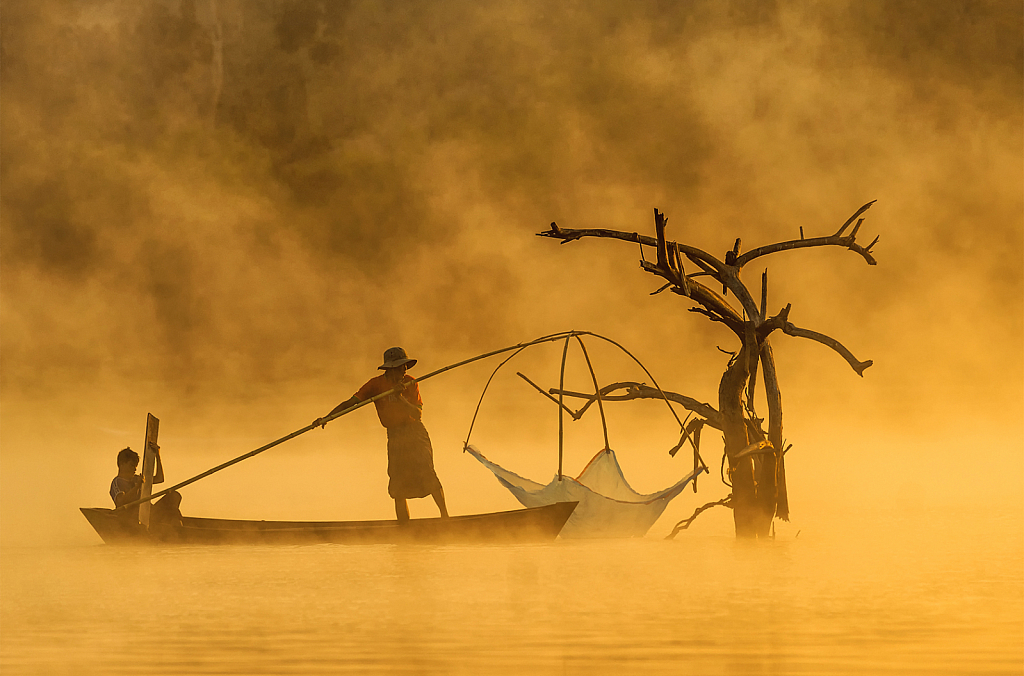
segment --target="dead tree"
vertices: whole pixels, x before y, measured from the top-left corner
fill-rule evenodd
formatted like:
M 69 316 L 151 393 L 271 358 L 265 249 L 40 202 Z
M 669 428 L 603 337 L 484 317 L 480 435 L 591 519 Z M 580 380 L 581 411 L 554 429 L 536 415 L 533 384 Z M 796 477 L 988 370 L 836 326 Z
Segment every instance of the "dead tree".
M 855 241 L 872 201 L 859 208 L 833 235 L 805 239 L 802 227 L 799 239 L 780 242 L 742 252 L 740 238 L 722 260 L 698 248 L 666 239 L 667 216 L 654 209 L 656 237 L 605 229 L 563 229 L 552 223 L 550 229 L 537 235 L 558 239 L 563 244 L 589 237 L 618 239 L 640 245 L 642 269 L 667 281 L 652 295 L 668 290 L 690 300 L 694 305 L 688 309 L 726 326 L 738 338 L 740 347 L 732 356 L 720 381 L 718 409 L 681 395 L 678 401 L 698 415 L 682 431 L 682 438 L 672 454 L 688 439 L 694 445 L 695 455 L 699 453 L 699 433 L 704 424 L 722 430 L 728 462 L 727 481 L 731 482 L 735 529 L 737 537 L 767 537 L 774 516 L 788 520 L 789 510 L 785 476 L 782 405 L 770 335 L 777 330 L 794 337 L 808 338 L 831 348 L 844 358 L 859 376 L 873 362 L 857 360 L 847 348 L 827 335 L 796 326 L 790 321 L 791 305 L 787 305 L 774 316 L 767 315 L 768 271 L 762 272 L 759 304 L 739 276 L 744 267 L 754 260 L 773 253 L 795 249 L 829 246 L 843 247 L 857 253 L 870 265 L 877 264 L 871 252 L 879 237 L 864 247 Z M 754 398 L 759 370 L 762 376 L 769 417 L 767 432 L 755 411 Z M 618 388 L 627 388 L 622 398 L 646 398 L 654 393 L 644 393 L 636 383 L 617 383 Z M 655 250 L 655 261 L 650 263 L 644 255 L 645 247 Z M 735 300 L 735 305 L 728 300 L 730 294 Z

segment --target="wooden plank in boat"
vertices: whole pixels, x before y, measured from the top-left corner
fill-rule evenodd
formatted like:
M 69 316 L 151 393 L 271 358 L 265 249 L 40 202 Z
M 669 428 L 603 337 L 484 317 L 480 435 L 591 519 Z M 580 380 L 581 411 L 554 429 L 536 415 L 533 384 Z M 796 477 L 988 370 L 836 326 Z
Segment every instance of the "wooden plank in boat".
M 140 497 L 149 498 L 152 493 L 156 462 L 157 442 L 159 427 L 159 420 L 148 412 L 145 442 L 143 447 L 142 470 L 143 482 Z M 148 527 L 152 504 L 149 500 L 139 504 L 139 520 L 141 524 Z

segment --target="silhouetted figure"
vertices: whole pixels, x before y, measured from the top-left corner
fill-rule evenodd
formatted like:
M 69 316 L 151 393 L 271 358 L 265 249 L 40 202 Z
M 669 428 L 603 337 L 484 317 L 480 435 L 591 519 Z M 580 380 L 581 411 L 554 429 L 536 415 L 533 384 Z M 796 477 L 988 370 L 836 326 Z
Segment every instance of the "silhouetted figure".
M 406 375 L 406 371 L 416 364 L 416 359 L 409 359 L 403 347 L 393 347 L 384 352 L 384 363 L 378 368 L 385 373 L 371 379 L 360 388 L 354 396 L 335 407 L 328 416 L 399 386 L 405 389 L 374 401 L 380 422 L 387 430 L 389 493 L 394 500 L 397 518 L 402 522 L 409 520 L 408 499 L 432 496 L 442 517 L 448 517 L 442 486 L 434 470 L 432 447 L 428 433 L 421 421 L 423 403 L 417 385 L 411 376 Z M 318 418 L 311 424 L 325 426 L 322 418 Z
M 117 456 L 118 473 L 111 483 L 109 492 L 116 508 L 140 499 L 144 477 L 136 473 L 139 462 L 139 455 L 129 447 L 120 451 Z M 176 491 L 171 491 L 153 504 L 150 514 L 150 530 L 156 534 L 160 534 L 172 528 L 181 526 L 181 514 L 179 509 L 182 496 Z M 121 511 L 123 518 L 132 523 L 139 523 L 139 504 Z M 160 453 L 157 446 L 156 451 L 156 470 L 153 483 L 158 484 L 164 482 L 164 475 Z

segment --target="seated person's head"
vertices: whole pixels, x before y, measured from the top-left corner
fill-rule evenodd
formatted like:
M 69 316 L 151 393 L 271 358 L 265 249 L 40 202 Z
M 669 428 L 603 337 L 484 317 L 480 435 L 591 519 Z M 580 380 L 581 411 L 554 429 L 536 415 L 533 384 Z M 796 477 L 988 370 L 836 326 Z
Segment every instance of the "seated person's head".
M 120 451 L 117 456 L 117 465 L 119 470 L 128 469 L 134 474 L 139 462 L 139 456 L 136 452 L 129 448 L 125 448 Z

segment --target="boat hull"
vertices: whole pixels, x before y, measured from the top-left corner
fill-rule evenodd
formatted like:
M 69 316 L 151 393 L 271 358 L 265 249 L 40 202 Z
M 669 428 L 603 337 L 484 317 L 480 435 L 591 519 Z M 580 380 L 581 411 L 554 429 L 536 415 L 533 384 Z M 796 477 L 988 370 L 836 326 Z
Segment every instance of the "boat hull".
M 252 521 L 188 517 L 182 517 L 182 527 L 166 527 L 151 533 L 140 524 L 126 522 L 115 510 L 99 508 L 80 508 L 83 514 L 106 544 L 170 543 L 195 545 L 262 544 L 309 544 L 326 543 L 349 544 L 440 543 L 522 543 L 551 541 L 556 537 L 576 506 L 576 502 L 562 502 L 535 508 L 485 514 L 411 520 L 401 524 L 396 521 L 318 522 Z

